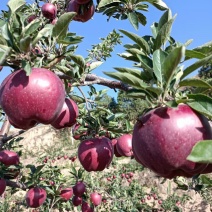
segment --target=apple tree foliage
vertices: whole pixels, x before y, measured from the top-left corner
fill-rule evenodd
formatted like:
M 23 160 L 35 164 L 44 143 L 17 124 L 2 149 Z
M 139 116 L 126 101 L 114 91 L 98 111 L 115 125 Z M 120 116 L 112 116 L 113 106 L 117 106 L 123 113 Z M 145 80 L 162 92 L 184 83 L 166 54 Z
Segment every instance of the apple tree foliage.
M 128 19 L 134 28 L 138 29 L 140 24 L 145 26 L 146 20 L 144 12 L 148 11 L 149 4 L 164 12 L 159 21 L 151 25 L 152 35 L 141 35 L 121 29 L 119 31 L 115 29 L 111 32 L 89 51 L 86 58 L 76 54 L 76 48 L 84 38 L 67 29 L 73 20 L 76 14 L 75 12 L 66 12 L 68 1 L 57 0 L 51 1 L 58 6 L 57 20 L 56 24 L 51 24 L 51 22 L 42 16 L 39 4 L 46 1 L 37 0 L 30 5 L 23 0 L 9 0 L 8 5 L 8 11 L 2 11 L 0 15 L 0 66 L 10 67 L 12 72 L 23 68 L 29 76 L 33 67 L 40 67 L 49 69 L 58 75 L 64 83 L 67 95 L 77 102 L 80 112 L 78 122 L 81 126 L 78 132 L 88 131 L 86 136 L 105 135 L 110 132 L 110 137 L 114 138 L 124 133 L 132 132 L 133 121 L 137 115 L 156 107 L 164 106 L 175 107 L 180 103 L 184 103 L 205 116 L 210 120 L 212 119 L 212 100 L 211 96 L 212 82 L 210 78 L 200 77 L 188 77 L 194 72 L 212 62 L 212 46 L 210 42 L 193 49 L 189 49 L 190 39 L 185 43 L 178 42 L 171 35 L 171 29 L 176 17 L 162 0 L 148 0 L 144 1 L 138 0 L 101 0 L 96 2 L 96 12 L 107 16 L 108 21 L 112 18 L 123 20 Z M 131 67 L 120 67 L 117 63 L 113 72 L 104 72 L 104 74 L 116 80 L 112 80 L 94 75 L 92 71 L 97 68 L 110 57 L 114 47 L 119 44 L 124 45 L 125 51 L 118 56 L 133 63 Z M 212 163 L 212 140 L 196 143 L 188 159 L 195 162 Z M 107 96 L 107 89 L 97 91 L 94 84 L 99 84 L 112 89 L 119 89 L 118 103 L 112 99 L 106 106 Z M 82 91 L 81 86 L 88 86 L 90 90 L 87 96 Z M 129 108 L 135 108 L 138 114 L 125 114 Z M 194 63 L 186 67 L 182 64 L 192 59 L 196 59 Z M 122 44 L 122 36 L 130 40 L 130 44 Z M 37 17 L 29 23 L 28 19 L 33 13 Z M 72 88 L 77 88 L 82 95 L 76 95 Z M 5 113 L 1 111 L 0 119 Z

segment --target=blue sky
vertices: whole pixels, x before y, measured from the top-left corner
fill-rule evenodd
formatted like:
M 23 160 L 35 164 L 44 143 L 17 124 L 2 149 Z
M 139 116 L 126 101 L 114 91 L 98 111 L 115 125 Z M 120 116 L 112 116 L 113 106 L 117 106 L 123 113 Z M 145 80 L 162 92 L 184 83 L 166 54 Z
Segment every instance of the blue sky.
M 211 5 L 211 0 L 205 0 L 200 3 L 200 1 L 189 1 L 179 0 L 175 1 L 171 0 L 163 0 L 169 7 L 172 11 L 172 15 L 177 13 L 177 17 L 175 21 L 173 26 L 171 35 L 178 41 L 183 43 L 190 39 L 193 39 L 193 43 L 188 47 L 191 49 L 212 40 L 212 30 L 208 27 L 210 27 L 210 20 L 212 20 Z M 151 33 L 150 28 L 151 24 L 158 21 L 163 12 L 156 9 L 150 5 L 149 12 L 145 12 L 147 19 L 147 24 L 146 27 L 140 26 L 138 31 L 135 30 L 128 21 L 119 21 L 112 19 L 107 23 L 107 17 L 100 14 L 95 13 L 92 20 L 85 23 L 81 23 L 73 21 L 70 25 L 69 30 L 78 34 L 85 37 L 82 43 L 80 43 L 78 48 L 77 53 L 87 57 L 87 51 L 85 50 L 91 49 L 92 44 L 96 44 L 100 42 L 99 38 L 105 37 L 114 29 L 124 29 L 133 32 L 142 36 L 147 35 Z M 101 71 L 113 71 L 113 67 L 128 67 L 131 65 L 116 55 L 118 53 L 122 53 L 124 49 L 120 46 L 117 46 L 111 58 L 110 58 L 100 67 L 94 71 L 95 74 L 106 77 Z M 8 68 L 4 68 L 0 74 L 0 82 L 10 73 Z M 0 10 L 6 10 L 7 0 L 1 0 Z M 131 43 L 130 40 L 124 39 L 124 43 Z M 114 92 L 112 89 L 109 94 L 114 96 Z

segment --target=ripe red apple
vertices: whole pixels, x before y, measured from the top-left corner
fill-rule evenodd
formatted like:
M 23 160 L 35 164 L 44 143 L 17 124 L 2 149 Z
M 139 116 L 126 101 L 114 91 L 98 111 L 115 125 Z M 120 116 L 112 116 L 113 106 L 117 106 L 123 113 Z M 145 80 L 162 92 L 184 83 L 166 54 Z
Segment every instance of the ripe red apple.
M 78 205 L 82 204 L 82 197 L 74 196 L 73 195 L 72 202 L 74 206 L 80 206 Z
M 47 195 L 46 191 L 42 188 L 36 187 L 34 188 L 32 188 L 27 191 L 25 199 L 26 199 L 27 206 L 32 208 L 36 208 L 39 207 L 45 202 Z
M 208 164 L 208 165 L 205 169 L 200 172 L 200 174 L 205 174 L 212 173 L 212 164 Z
M 97 193 L 98 192 L 94 192 L 90 194 L 90 199 L 92 203 L 96 206 L 100 205 L 102 201 L 102 197 L 101 194 Z
M 28 24 L 29 23 L 36 19 L 38 17 L 35 15 L 30 15 L 27 20 Z
M 121 155 L 126 157 L 130 157 L 133 156 L 132 145 L 132 135 L 130 134 L 125 134 L 121 136 L 117 139 L 116 148 L 117 148 L 117 152 Z
M 67 188 L 63 188 L 60 192 L 60 197 L 65 200 L 68 201 L 73 195 L 73 188 L 71 187 Z
M 7 114 L 11 122 L 15 127 L 23 129 L 28 129 L 32 127 L 39 122 L 44 124 L 48 124 L 53 122 L 59 115 L 63 105 L 65 98 L 65 90 L 62 82 L 57 75 L 49 70 L 42 68 L 32 68 L 31 76 L 26 76 L 25 70 L 20 70 L 16 71 L 8 76 L 2 83 L 0 87 L 0 104 L 5 113 Z
M 7 166 L 14 165 L 18 165 L 19 163 L 19 156 L 16 152 L 8 150 L 4 150 L 0 151 L 0 162 Z
M 104 137 L 101 137 L 97 138 L 90 138 L 85 140 L 81 142 L 78 148 L 78 157 L 81 164 L 87 172 L 94 171 L 101 171 L 103 170 L 110 165 L 111 162 L 114 154 L 113 149 L 112 143 L 109 138 Z
M 202 115 L 193 110 L 187 105 L 183 104 L 179 104 L 177 108 L 161 107 L 152 110 L 140 117 L 134 127 L 132 143 L 134 154 L 142 164 L 164 178 L 172 178 L 179 176 L 191 177 L 196 174 L 200 173 L 206 168 L 207 164 L 202 164 L 196 163 L 186 160 L 191 151 L 193 146 L 200 140 L 212 140 L 212 130 L 206 118 Z
M 6 188 L 6 181 L 5 180 L 1 178 L 0 181 L 0 196 L 3 194 Z
M 42 13 L 45 18 L 50 19 L 54 19 L 56 17 L 57 13 L 57 9 L 55 5 L 51 3 L 45 3 L 41 8 Z
M 51 23 L 53 25 L 55 25 L 57 22 L 57 18 L 56 18 L 52 20 Z
M 85 5 L 78 4 L 75 0 L 71 0 L 68 5 L 67 11 L 70 12 L 76 12 L 77 14 L 73 19 L 73 20 L 81 22 L 85 22 L 91 19 L 94 14 L 95 10 L 95 6 L 94 4 L 88 5 L 87 4 Z
M 87 202 L 83 201 L 82 205 L 81 206 L 81 211 L 84 212 L 94 212 L 94 209 L 91 207 L 90 206 Z
M 84 183 L 81 181 L 80 181 L 76 183 L 74 187 L 73 185 L 73 194 L 76 196 L 81 197 L 84 193 L 86 191 L 86 187 Z
M 122 157 L 121 153 L 120 155 L 119 152 L 117 150 L 117 139 L 112 139 L 112 143 L 114 148 L 114 155 L 117 157 Z
M 92 0 L 76 0 L 74 1 L 78 4 L 86 4 L 90 1 Z
M 73 126 L 76 122 L 76 120 L 79 114 L 79 112 L 77 104 L 71 99 L 66 98 L 61 111 L 60 112 L 60 113 L 56 120 L 54 120 L 51 124 L 54 128 L 59 129 L 67 127 L 69 127 Z

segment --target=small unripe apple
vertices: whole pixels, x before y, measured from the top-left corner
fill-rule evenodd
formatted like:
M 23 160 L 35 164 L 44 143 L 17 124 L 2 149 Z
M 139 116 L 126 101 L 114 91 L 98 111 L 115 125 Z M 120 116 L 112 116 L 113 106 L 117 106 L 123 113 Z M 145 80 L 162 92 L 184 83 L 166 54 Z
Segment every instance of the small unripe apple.
M 57 9 L 55 5 L 51 3 L 46 3 L 42 6 L 41 10 L 44 17 L 48 19 L 54 19 L 56 17 L 57 13 Z
M 19 163 L 19 156 L 16 152 L 7 150 L 2 150 L 4 151 L 0 151 L 0 162 L 7 166 L 14 165 L 18 165 Z
M 90 199 L 92 203 L 96 206 L 100 205 L 102 201 L 102 197 L 101 194 L 97 193 L 98 192 L 94 192 L 90 194 Z

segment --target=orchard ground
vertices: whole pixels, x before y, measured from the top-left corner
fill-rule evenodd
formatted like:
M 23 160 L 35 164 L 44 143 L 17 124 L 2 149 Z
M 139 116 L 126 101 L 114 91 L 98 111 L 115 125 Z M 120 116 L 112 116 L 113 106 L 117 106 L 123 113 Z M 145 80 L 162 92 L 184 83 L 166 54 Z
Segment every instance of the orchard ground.
M 83 175 L 85 182 L 92 186 L 98 186 L 97 182 L 101 182 L 99 188 L 103 198 L 107 200 L 95 209 L 95 211 L 121 211 L 119 207 L 122 207 L 122 211 L 160 211 L 180 211 L 187 212 L 191 211 L 208 212 L 212 211 L 212 188 L 203 187 L 198 190 L 201 185 L 192 183 L 192 179 L 178 178 L 174 180 L 168 180 L 164 181 L 164 178 L 159 177 L 149 170 L 144 168 L 133 159 L 124 157 L 118 158 L 114 156 L 113 161 L 108 169 L 106 169 L 102 172 L 93 172 L 89 173 L 85 171 Z M 70 128 L 58 131 L 47 125 L 40 125 L 31 129 L 18 137 L 24 138 L 17 143 L 24 146 L 21 147 L 22 152 L 21 161 L 22 165 L 32 164 L 37 165 L 42 164 L 42 158 L 48 157 L 48 161 L 45 165 L 58 166 L 64 176 L 68 177 L 69 185 L 74 186 L 74 181 L 70 172 L 73 165 L 78 170 L 81 166 L 78 159 L 73 162 L 69 159 L 76 156 L 76 149 L 79 143 L 71 137 Z M 27 209 L 24 199 L 26 192 L 18 190 L 14 195 L 9 194 L 11 190 L 8 186 L 4 196 L 0 199 L 1 205 L 0 207 L 1 211 L 32 211 L 32 209 Z M 81 211 L 81 207 L 72 207 L 72 209 L 66 210 L 65 208 L 61 210 L 55 209 L 49 211 Z M 25 174 L 27 168 L 24 168 L 19 176 L 20 177 Z M 14 133 L 17 129 L 12 129 L 10 133 Z M 42 207 L 36 211 L 44 211 Z M 211 178 L 212 174 L 208 174 L 207 177 Z M 130 179 L 129 173 L 133 173 Z M 116 203 L 120 203 L 116 206 L 117 210 L 115 208 Z M 54 181 L 54 179 L 49 179 L 49 181 Z

